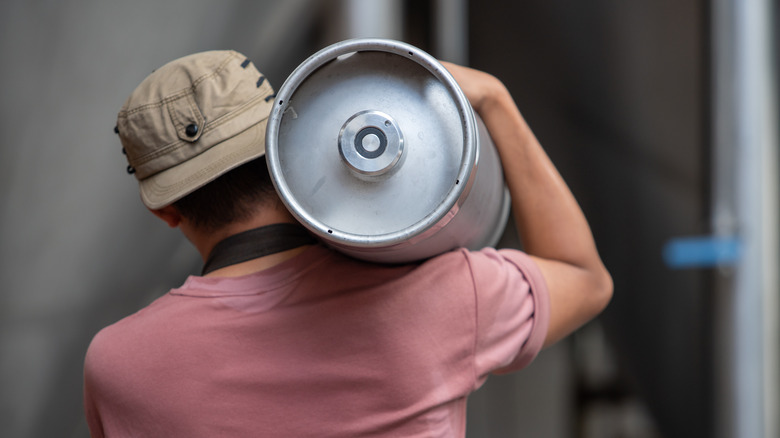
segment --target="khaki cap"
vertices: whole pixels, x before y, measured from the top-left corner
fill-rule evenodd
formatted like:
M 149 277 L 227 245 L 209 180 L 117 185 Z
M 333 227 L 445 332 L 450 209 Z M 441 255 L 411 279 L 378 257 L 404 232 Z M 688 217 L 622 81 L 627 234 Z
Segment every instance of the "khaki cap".
M 133 91 L 119 112 L 116 128 L 129 163 L 128 172 L 134 173 L 139 182 L 142 201 L 149 208 L 158 209 L 174 202 L 237 166 L 264 155 L 266 126 L 275 95 L 271 86 L 265 78 L 245 56 L 235 51 L 210 51 L 190 55 L 170 62 L 152 73 Z

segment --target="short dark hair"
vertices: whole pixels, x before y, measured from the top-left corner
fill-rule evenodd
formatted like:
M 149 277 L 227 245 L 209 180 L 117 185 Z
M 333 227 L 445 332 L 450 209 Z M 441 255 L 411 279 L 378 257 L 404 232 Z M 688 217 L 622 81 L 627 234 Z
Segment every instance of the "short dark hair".
M 274 205 L 278 199 L 269 174 L 265 158 L 261 157 L 246 163 L 222 175 L 213 181 L 180 199 L 174 202 L 173 206 L 196 227 L 208 231 L 213 231 L 231 223 L 247 219 L 260 207 Z

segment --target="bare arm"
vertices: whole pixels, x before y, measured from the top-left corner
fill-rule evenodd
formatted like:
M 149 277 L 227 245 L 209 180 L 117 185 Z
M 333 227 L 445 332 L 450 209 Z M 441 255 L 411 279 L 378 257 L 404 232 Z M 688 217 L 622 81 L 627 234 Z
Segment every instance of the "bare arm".
M 448 63 L 443 63 L 456 79 L 474 108 L 484 121 L 501 157 L 507 185 L 511 195 L 513 212 L 524 249 L 538 264 L 546 281 L 550 294 L 551 317 L 545 347 L 563 338 L 597 315 L 605 308 L 612 296 L 612 281 L 598 254 L 589 226 L 577 202 L 520 113 L 507 89 L 498 79 L 486 73 Z

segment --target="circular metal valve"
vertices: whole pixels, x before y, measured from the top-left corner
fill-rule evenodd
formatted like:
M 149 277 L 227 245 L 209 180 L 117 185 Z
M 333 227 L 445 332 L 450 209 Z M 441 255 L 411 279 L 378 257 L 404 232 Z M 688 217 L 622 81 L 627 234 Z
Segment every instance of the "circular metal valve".
M 388 115 L 379 111 L 368 110 L 356 113 L 345 122 L 340 131 L 338 139 L 339 153 L 346 164 L 353 170 L 361 174 L 374 176 L 384 174 L 393 168 L 399 161 L 403 152 L 403 136 L 396 122 Z

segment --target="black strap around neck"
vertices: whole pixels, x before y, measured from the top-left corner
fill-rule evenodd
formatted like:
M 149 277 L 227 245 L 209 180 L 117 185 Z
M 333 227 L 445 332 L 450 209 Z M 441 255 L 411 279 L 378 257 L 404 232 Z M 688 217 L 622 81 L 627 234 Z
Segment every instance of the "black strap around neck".
M 316 239 L 301 225 L 288 223 L 278 223 L 250 230 L 231 236 L 219 242 L 211 251 L 202 269 L 201 275 L 205 275 L 215 270 L 246 261 L 296 248 L 304 245 L 316 243 Z

